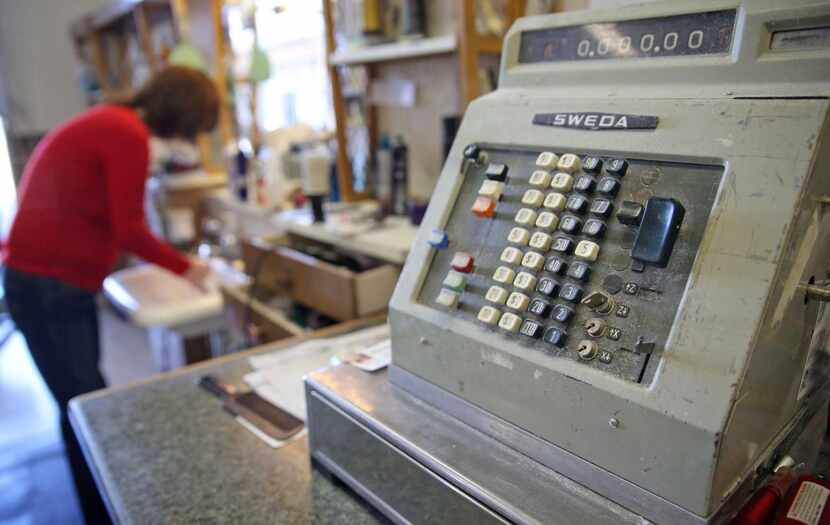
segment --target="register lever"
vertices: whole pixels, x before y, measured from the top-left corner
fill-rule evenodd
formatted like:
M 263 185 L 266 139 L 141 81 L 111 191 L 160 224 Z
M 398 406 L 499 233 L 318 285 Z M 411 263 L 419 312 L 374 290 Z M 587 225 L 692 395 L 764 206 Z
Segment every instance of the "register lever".
M 640 225 L 634 245 L 631 251 L 631 257 L 640 262 L 653 264 L 659 267 L 666 267 L 686 211 L 676 199 L 654 197 L 647 200 Z

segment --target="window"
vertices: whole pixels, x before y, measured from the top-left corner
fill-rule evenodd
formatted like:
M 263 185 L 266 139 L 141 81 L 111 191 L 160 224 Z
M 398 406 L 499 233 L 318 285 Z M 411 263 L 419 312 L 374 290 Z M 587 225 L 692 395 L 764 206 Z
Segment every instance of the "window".
M 8 145 L 5 132 L 5 122 L 0 117 L 0 238 L 5 238 L 10 227 L 13 216 L 16 210 L 16 191 Z
M 256 38 L 254 28 L 246 20 L 241 8 L 228 11 L 228 26 L 232 48 L 237 59 L 236 78 L 248 76 L 255 37 L 270 63 L 271 78 L 258 85 L 256 109 L 259 128 L 266 132 L 303 122 L 317 129 L 332 129 L 334 125 L 328 74 L 326 66 L 325 31 L 321 0 L 263 0 L 257 3 L 256 16 Z M 239 82 L 236 89 L 237 116 L 243 130 L 251 127 L 250 87 Z

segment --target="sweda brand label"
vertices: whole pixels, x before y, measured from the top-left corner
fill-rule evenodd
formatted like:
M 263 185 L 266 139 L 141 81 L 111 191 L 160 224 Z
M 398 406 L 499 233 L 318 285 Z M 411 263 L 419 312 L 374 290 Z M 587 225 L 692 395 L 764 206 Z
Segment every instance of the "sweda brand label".
M 543 113 L 535 114 L 533 118 L 533 124 L 545 126 L 586 130 L 596 131 L 605 130 L 641 130 L 656 129 L 660 118 L 656 116 L 626 114 L 579 112 L 564 112 L 562 113 Z

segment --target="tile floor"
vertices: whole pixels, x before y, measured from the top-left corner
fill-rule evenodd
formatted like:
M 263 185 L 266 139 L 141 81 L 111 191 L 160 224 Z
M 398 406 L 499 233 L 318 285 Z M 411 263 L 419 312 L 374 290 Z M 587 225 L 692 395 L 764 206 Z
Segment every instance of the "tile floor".
M 57 409 L 30 358 L 23 337 L 15 333 L 0 348 L 0 525 L 57 525 L 82 523 L 61 441 L 57 420 Z M 101 308 L 102 349 L 102 367 L 109 384 L 120 384 L 151 375 L 154 368 L 145 332 L 121 320 L 106 308 Z M 0 326 L 0 336 L 4 327 Z

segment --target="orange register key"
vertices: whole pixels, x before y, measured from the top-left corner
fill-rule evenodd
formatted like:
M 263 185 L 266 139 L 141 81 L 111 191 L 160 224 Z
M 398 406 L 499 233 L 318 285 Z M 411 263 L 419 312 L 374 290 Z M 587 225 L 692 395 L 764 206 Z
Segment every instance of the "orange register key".
M 496 206 L 496 202 L 491 199 L 487 197 L 477 197 L 472 207 L 472 212 L 479 217 L 488 218 L 492 217 Z

